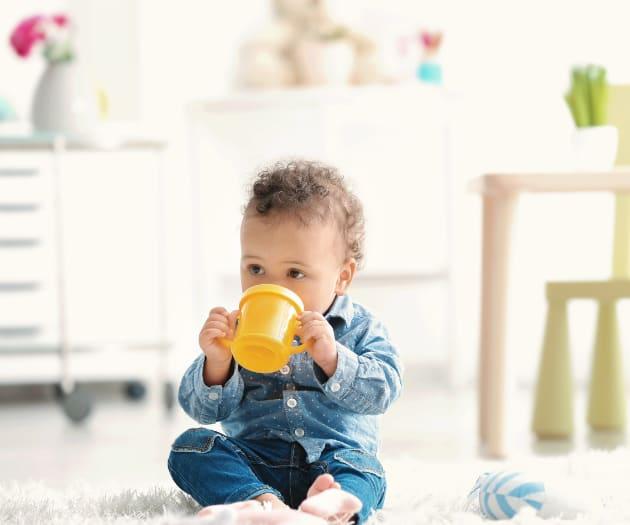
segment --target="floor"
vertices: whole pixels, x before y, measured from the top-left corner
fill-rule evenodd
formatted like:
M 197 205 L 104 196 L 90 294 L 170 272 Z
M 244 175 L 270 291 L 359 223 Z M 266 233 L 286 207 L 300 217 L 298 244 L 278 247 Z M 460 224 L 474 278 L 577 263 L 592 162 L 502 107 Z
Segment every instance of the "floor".
M 143 401 L 132 402 L 125 399 L 119 386 L 94 389 L 95 405 L 91 417 L 81 426 L 68 422 L 51 394 L 45 390 L 32 394 L 30 400 L 18 400 L 0 396 L 0 463 L 3 481 L 40 481 L 51 487 L 62 488 L 82 483 L 106 487 L 144 487 L 159 483 L 171 483 L 165 465 L 170 443 L 179 433 L 195 424 L 178 408 L 169 416 L 163 410 L 154 385 L 150 385 L 147 397 Z M 405 393 L 382 420 L 382 457 L 385 462 L 407 456 L 427 462 L 469 460 L 477 458 L 476 395 L 473 389 L 452 390 L 415 381 L 411 370 L 407 375 Z M 514 457 L 536 454 L 561 454 L 574 450 L 584 450 L 590 446 L 612 448 L 626 442 L 626 435 L 594 435 L 587 432 L 582 418 L 576 418 L 577 433 L 573 442 L 535 443 L 528 431 L 531 406 L 531 392 L 519 389 L 512 397 L 512 413 L 518 416 L 513 423 L 510 435 Z M 577 395 L 577 413 L 584 413 L 584 396 Z

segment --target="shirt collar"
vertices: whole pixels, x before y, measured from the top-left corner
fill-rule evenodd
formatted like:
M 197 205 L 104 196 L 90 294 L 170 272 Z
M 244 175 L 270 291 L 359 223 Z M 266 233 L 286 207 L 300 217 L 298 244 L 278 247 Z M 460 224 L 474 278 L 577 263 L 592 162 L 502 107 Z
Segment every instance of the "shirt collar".
M 351 326 L 350 325 L 354 315 L 354 309 L 352 301 L 348 295 L 344 295 L 342 296 L 337 296 L 326 314 L 326 319 L 337 318 L 342 319 L 347 326 Z

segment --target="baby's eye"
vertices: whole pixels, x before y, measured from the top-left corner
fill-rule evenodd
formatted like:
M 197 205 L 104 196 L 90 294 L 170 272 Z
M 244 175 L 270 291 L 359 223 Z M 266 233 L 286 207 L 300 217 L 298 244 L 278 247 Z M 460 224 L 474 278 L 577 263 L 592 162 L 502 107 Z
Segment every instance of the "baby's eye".
M 288 271 L 290 277 L 296 279 L 302 279 L 305 277 L 304 273 L 296 269 L 292 269 Z
M 255 275 L 264 275 L 264 269 L 259 265 L 250 265 L 248 268 L 250 274 Z

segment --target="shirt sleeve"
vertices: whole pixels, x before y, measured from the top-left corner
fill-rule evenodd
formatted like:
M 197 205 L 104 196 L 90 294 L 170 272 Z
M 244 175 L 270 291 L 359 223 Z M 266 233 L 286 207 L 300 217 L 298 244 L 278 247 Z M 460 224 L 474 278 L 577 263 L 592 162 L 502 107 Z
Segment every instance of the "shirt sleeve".
M 212 424 L 225 419 L 238 407 L 243 397 L 244 389 L 244 382 L 237 366 L 233 362 L 231 375 L 224 385 L 206 386 L 203 377 L 203 371 L 206 357 L 202 353 L 192 364 L 185 373 L 180 384 L 178 396 L 179 402 L 185 412 L 192 418 L 202 424 Z
M 368 320 L 353 349 L 351 349 L 337 341 L 338 361 L 335 373 L 327 381 L 323 372 L 315 375 L 321 378 L 324 375 L 324 382 L 320 380 L 324 393 L 342 407 L 357 413 L 374 415 L 384 413 L 399 396 L 402 388 L 402 364 L 397 350 L 391 342 L 384 326 L 378 321 Z

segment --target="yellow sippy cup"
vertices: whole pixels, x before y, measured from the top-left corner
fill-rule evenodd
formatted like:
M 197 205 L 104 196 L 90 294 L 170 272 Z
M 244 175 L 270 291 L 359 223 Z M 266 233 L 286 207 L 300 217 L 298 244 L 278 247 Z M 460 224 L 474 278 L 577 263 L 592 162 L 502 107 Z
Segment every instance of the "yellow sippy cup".
M 299 296 L 290 290 L 281 286 L 270 284 L 263 284 L 250 287 L 244 292 L 239 304 L 240 314 L 234 339 L 219 338 L 219 342 L 230 349 L 237 363 L 251 371 L 261 373 L 270 373 L 278 370 L 288 363 L 291 355 L 301 352 L 307 347 L 304 343 L 298 346 L 292 345 L 297 327 L 297 315 L 304 311 L 303 303 Z

